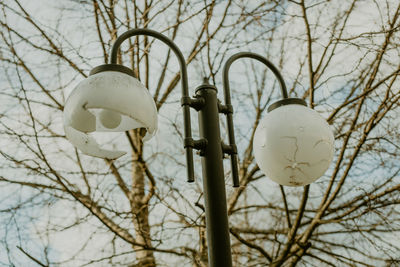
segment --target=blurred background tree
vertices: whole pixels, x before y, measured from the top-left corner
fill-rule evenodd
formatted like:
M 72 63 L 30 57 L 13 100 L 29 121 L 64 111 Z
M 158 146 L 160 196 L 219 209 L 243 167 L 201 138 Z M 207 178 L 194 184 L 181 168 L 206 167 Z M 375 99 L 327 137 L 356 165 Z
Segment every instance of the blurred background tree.
M 186 184 L 181 118 L 178 62 L 166 46 L 148 37 L 131 38 L 122 48 L 119 60 L 134 71 L 153 96 L 159 111 L 159 133 L 150 142 L 142 144 L 140 130 L 118 135 L 98 136 L 103 143 L 131 151 L 117 161 L 107 161 L 82 155 L 65 138 L 62 123 L 62 112 L 66 97 L 94 66 L 108 62 L 111 46 L 116 37 L 130 28 L 148 28 L 159 31 L 174 40 L 183 52 L 189 69 L 189 82 L 193 92 L 205 76 L 221 90 L 221 70 L 227 58 L 238 51 L 252 51 L 265 56 L 279 67 L 293 96 L 303 98 L 327 119 L 335 134 L 336 155 L 331 167 L 319 181 L 303 188 L 280 187 L 267 179 L 255 164 L 252 149 L 254 130 L 269 104 L 279 98 L 278 85 L 273 76 L 259 63 L 247 60 L 235 64 L 230 73 L 240 162 L 240 188 L 231 188 L 229 163 L 225 168 L 234 266 L 395 266 L 399 265 L 400 237 L 399 191 L 400 187 L 399 85 L 400 63 L 399 20 L 400 4 L 396 1 L 355 0 L 351 1 L 187 1 L 71 0 L 49 1 L 5 0 L 0 3 L 0 241 L 0 264 L 4 266 L 184 266 L 207 266 L 207 248 L 200 168 L 196 165 L 196 184 Z

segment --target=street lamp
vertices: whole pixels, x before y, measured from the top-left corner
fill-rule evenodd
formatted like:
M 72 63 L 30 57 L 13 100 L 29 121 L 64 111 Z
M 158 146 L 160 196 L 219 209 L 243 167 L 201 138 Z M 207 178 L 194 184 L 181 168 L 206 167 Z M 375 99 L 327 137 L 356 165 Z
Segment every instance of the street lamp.
M 155 133 L 157 129 L 157 110 L 153 99 L 148 91 L 135 77 L 132 70 L 121 65 L 113 64 L 107 64 L 95 68 L 90 72 L 90 76 L 78 84 L 67 99 L 64 109 L 64 129 L 67 137 L 70 142 L 84 153 L 91 156 L 110 159 L 115 159 L 125 154 L 125 151 L 112 151 L 101 148 L 93 138 L 86 133 L 92 132 L 119 132 L 137 128 L 146 128 L 147 132 L 144 140 L 150 139 Z
M 138 81 L 131 70 L 117 63 L 117 53 L 122 42 L 131 37 L 139 35 L 151 36 L 163 42 L 170 47 L 179 60 L 182 89 L 181 104 L 183 108 L 184 126 L 184 146 L 186 154 L 188 182 L 194 182 L 193 149 L 199 150 L 202 159 L 209 265 L 213 267 L 232 267 L 223 164 L 223 154 L 230 154 L 233 182 L 233 186 L 238 187 L 240 182 L 238 173 L 237 150 L 235 142 L 229 82 L 229 68 L 234 61 L 241 58 L 252 58 L 266 65 L 274 74 L 279 81 L 283 99 L 276 102 L 268 108 L 269 112 L 256 129 L 253 147 L 256 160 L 261 169 L 269 178 L 282 185 L 298 186 L 308 184 L 323 175 L 333 158 L 333 135 L 324 119 L 314 110 L 307 108 L 304 100 L 296 98 L 289 98 L 283 78 L 275 66 L 262 56 L 248 52 L 237 53 L 228 59 L 223 70 L 223 81 L 225 104 L 221 104 L 217 97 L 217 88 L 206 81 L 195 90 L 195 96 L 191 99 L 188 88 L 188 78 L 185 60 L 179 48 L 167 37 L 155 31 L 147 29 L 132 29 L 119 36 L 112 47 L 110 64 L 101 65 L 92 70 L 89 77 L 79 84 L 67 99 L 64 110 L 64 127 L 67 139 L 85 154 L 101 158 L 116 159 L 126 152 L 107 150 L 100 147 L 88 133 L 98 131 L 125 131 L 144 127 L 147 131 L 145 139 L 151 138 L 157 130 L 157 110 L 153 99 L 146 88 Z M 190 107 L 198 111 L 200 139 L 194 140 L 191 133 Z M 229 144 L 222 142 L 220 136 L 219 113 L 226 114 Z

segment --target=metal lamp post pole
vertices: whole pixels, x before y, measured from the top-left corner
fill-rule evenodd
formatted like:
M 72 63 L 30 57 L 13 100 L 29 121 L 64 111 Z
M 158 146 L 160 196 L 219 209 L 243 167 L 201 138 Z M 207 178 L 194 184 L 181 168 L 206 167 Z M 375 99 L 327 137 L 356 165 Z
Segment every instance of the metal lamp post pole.
M 202 158 L 203 186 L 205 203 L 208 252 L 209 266 L 216 266 L 232 267 L 230 240 L 226 198 L 223 164 L 223 147 L 220 136 L 219 115 L 219 108 L 217 96 L 217 89 L 213 86 L 205 83 L 196 89 L 196 97 L 200 99 L 204 99 L 204 104 L 199 111 L 199 117 L 200 137 L 208 142 L 205 147 L 201 152 Z
M 189 183 L 194 181 L 193 153 L 193 149 L 200 150 L 200 155 L 202 155 L 203 177 L 205 205 L 208 252 L 209 266 L 214 267 L 231 267 L 232 265 L 230 241 L 224 177 L 223 162 L 223 151 L 229 152 L 231 150 L 229 146 L 223 146 L 220 139 L 219 116 L 220 105 L 218 103 L 216 88 L 208 84 L 204 84 L 197 89 L 195 98 L 190 97 L 188 91 L 188 81 L 186 63 L 182 54 L 178 47 L 167 37 L 155 31 L 147 29 L 133 29 L 124 33 L 116 39 L 111 52 L 111 64 L 117 64 L 117 56 L 119 48 L 124 40 L 131 37 L 139 35 L 144 35 L 151 36 L 162 41 L 171 48 L 177 57 L 179 62 L 182 85 L 182 96 L 181 103 L 183 107 L 185 140 L 184 145 L 186 152 L 188 179 Z M 190 110 L 190 106 L 199 112 L 199 119 L 201 140 L 193 140 L 191 133 Z
M 237 151 L 235 143 L 232 114 L 233 110 L 231 103 L 228 73 L 231 65 L 237 59 L 246 57 L 255 59 L 265 64 L 275 75 L 280 83 L 283 99 L 277 102 L 273 108 L 281 105 L 292 104 L 305 104 L 304 100 L 288 98 L 287 90 L 282 77 L 274 65 L 262 56 L 248 52 L 238 53 L 229 58 L 224 67 L 223 74 L 223 82 L 225 101 L 225 106 L 218 102 L 216 87 L 211 85 L 206 81 L 196 89 L 196 94 L 194 98 L 189 97 L 188 78 L 185 60 L 181 52 L 174 42 L 165 36 L 155 31 L 147 29 L 133 29 L 124 33 L 116 39 L 111 52 L 111 61 L 107 69 L 119 69 L 117 63 L 117 56 L 119 48 L 124 40 L 134 36 L 143 35 L 151 36 L 168 45 L 178 58 L 180 69 L 182 89 L 181 104 L 183 108 L 184 122 L 184 145 L 186 152 L 188 182 L 194 182 L 193 149 L 199 150 L 202 157 L 202 166 L 206 221 L 208 252 L 208 264 L 212 267 L 231 267 L 232 263 L 225 186 L 223 163 L 223 153 L 231 155 L 233 187 L 239 186 L 237 159 Z M 198 111 L 199 118 L 200 140 L 193 140 L 191 132 L 190 107 Z M 229 140 L 229 144 L 224 144 L 221 140 L 220 134 L 219 113 L 227 114 L 227 120 Z

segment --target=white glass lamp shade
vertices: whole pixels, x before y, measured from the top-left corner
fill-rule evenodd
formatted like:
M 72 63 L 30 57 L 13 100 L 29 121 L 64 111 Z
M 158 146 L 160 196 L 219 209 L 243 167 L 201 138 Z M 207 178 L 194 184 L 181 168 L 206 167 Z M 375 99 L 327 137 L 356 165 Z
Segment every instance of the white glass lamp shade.
M 297 104 L 289 104 L 274 109 L 265 116 L 259 124 L 256 130 L 253 145 L 253 149 L 256 161 L 260 168 L 267 177 L 281 185 L 292 186 L 303 186 L 311 183 L 323 175 L 328 168 L 333 158 L 334 152 L 334 137 L 329 125 L 317 112 L 305 106 Z
M 152 97 L 146 88 L 134 77 L 123 72 L 117 71 L 101 71 L 90 76 L 78 84 L 67 99 L 64 109 L 64 129 L 68 140 L 75 146 L 85 154 L 101 158 L 114 159 L 123 155 L 127 152 L 121 151 L 114 151 L 101 148 L 94 138 L 88 135 L 88 133 L 97 131 L 102 132 L 122 132 L 137 128 L 145 128 L 147 132 L 143 140 L 148 140 L 154 135 L 157 129 L 157 111 L 155 103 Z

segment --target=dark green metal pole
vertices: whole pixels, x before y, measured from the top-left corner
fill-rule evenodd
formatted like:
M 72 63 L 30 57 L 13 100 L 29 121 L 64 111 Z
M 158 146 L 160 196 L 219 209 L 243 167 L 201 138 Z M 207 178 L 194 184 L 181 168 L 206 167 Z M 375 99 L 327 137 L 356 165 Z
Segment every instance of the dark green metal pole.
M 246 57 L 255 59 L 265 64 L 274 73 L 281 85 L 282 94 L 284 99 L 270 106 L 269 110 L 285 104 L 305 104 L 304 100 L 288 98 L 287 90 L 281 75 L 274 65 L 262 56 L 249 52 L 238 53 L 229 58 L 224 67 L 223 74 L 223 81 L 225 97 L 225 105 L 220 104 L 217 98 L 217 89 L 206 82 L 196 89 L 196 95 L 194 99 L 189 97 L 188 86 L 188 79 L 186 65 L 183 55 L 173 41 L 158 32 L 147 29 L 131 29 L 119 36 L 112 47 L 111 56 L 111 63 L 106 69 L 113 68 L 120 71 L 116 66 L 118 50 L 123 41 L 133 36 L 142 35 L 151 36 L 160 40 L 170 47 L 177 56 L 181 70 L 182 92 L 181 105 L 183 106 L 185 135 L 184 144 L 186 151 L 188 178 L 189 182 L 194 182 L 193 149 L 199 150 L 202 157 L 204 200 L 205 204 L 207 237 L 208 249 L 208 263 L 210 267 L 232 267 L 232 262 L 228 219 L 223 164 L 223 153 L 231 155 L 233 183 L 235 187 L 239 186 L 239 179 L 237 161 L 237 151 L 235 143 L 232 114 L 233 110 L 230 99 L 230 93 L 228 72 L 231 64 L 237 59 Z M 190 107 L 197 109 L 199 116 L 200 140 L 193 140 L 191 133 Z M 219 113 L 227 114 L 227 120 L 229 140 L 229 146 L 222 143 L 220 135 Z
M 239 186 L 239 179 L 237 161 L 237 152 L 234 135 L 233 120 L 233 110 L 230 99 L 229 76 L 229 68 L 234 61 L 240 58 L 253 58 L 265 64 L 275 75 L 280 83 L 283 99 L 271 105 L 269 111 L 282 105 L 293 104 L 306 104 L 304 100 L 295 98 L 288 98 L 286 87 L 283 79 L 277 68 L 265 58 L 257 54 L 246 52 L 237 53 L 229 58 L 224 67 L 223 74 L 223 83 L 225 98 L 225 105 L 220 104 L 217 98 L 217 88 L 206 82 L 196 89 L 196 98 L 189 97 L 188 78 L 185 60 L 181 52 L 174 42 L 167 37 L 155 31 L 147 29 L 131 29 L 119 36 L 112 47 L 110 63 L 99 67 L 96 71 L 112 70 L 126 72 L 126 70 L 117 65 L 117 59 L 118 51 L 123 41 L 133 36 L 144 35 L 151 36 L 163 42 L 171 48 L 177 57 L 181 70 L 182 94 L 181 103 L 184 115 L 184 131 L 185 135 L 184 144 L 186 151 L 188 178 L 189 182 L 194 182 L 193 149 L 199 150 L 202 157 L 203 179 L 203 185 L 205 204 L 209 267 L 232 267 L 232 262 L 228 219 L 223 164 L 223 153 L 231 155 L 232 174 L 234 187 Z M 199 116 L 200 140 L 193 140 L 191 133 L 190 107 L 197 109 Z M 219 113 L 227 114 L 227 121 L 229 140 L 229 145 L 223 143 L 220 136 Z
M 216 88 L 208 84 L 204 84 L 196 90 L 196 98 L 193 99 L 189 97 L 188 88 L 188 81 L 186 65 L 183 55 L 173 41 L 158 32 L 147 29 L 133 29 L 127 31 L 117 38 L 112 48 L 111 57 L 111 64 L 117 64 L 117 56 L 119 48 L 123 41 L 133 36 L 142 35 L 151 36 L 162 41 L 172 49 L 178 58 L 181 70 L 182 88 L 182 96 L 181 103 L 184 113 L 184 127 L 185 133 L 184 146 L 186 150 L 188 177 L 188 182 L 194 182 L 194 177 L 193 158 L 192 149 L 200 150 L 202 157 L 204 194 L 206 215 L 206 221 L 209 267 L 232 267 L 230 240 L 226 199 L 223 163 L 223 145 L 220 138 L 219 117 L 219 108 Z M 199 119 L 201 140 L 192 140 L 189 107 L 195 108 L 199 113 Z M 227 145 L 225 153 L 230 153 L 231 148 Z
M 204 104 L 198 112 L 200 132 L 200 137 L 208 142 L 205 147 L 201 152 L 202 158 L 203 181 L 206 216 L 206 221 L 209 267 L 231 267 L 232 265 L 230 240 L 226 198 L 223 164 L 223 153 L 222 144 L 220 136 L 219 113 L 219 108 L 217 96 L 217 89 L 213 86 L 206 83 L 196 89 L 196 97 L 204 99 Z

